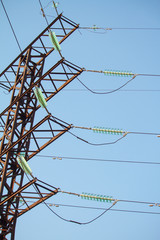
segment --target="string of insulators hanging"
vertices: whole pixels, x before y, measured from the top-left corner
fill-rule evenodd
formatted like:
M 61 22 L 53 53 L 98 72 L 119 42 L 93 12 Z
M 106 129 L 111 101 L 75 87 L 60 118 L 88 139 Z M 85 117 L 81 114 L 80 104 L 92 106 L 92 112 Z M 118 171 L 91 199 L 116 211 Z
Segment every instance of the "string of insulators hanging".
M 95 127 L 91 129 L 94 131 L 92 132 L 100 133 L 113 134 L 117 135 L 121 135 L 125 133 L 125 131 L 117 129 L 110 128 L 112 129 L 108 128 L 103 128 Z
M 27 174 L 32 176 L 32 171 L 28 164 L 23 155 L 18 155 L 17 157 L 17 161 L 22 170 Z
M 42 93 L 41 89 L 36 86 L 35 85 L 35 89 L 34 92 L 37 99 L 41 107 L 46 108 L 47 107 L 47 103 Z
M 54 48 L 56 48 L 54 49 L 60 52 L 61 50 L 61 48 L 56 35 L 55 32 L 49 31 L 49 36 Z
M 109 76 L 113 76 L 128 77 L 136 77 L 138 75 L 140 74 L 135 74 L 131 72 L 125 71 L 110 70 L 104 70 L 106 71 L 98 70 L 94 70 L 84 69 L 84 71 L 89 72 L 98 73 L 102 73 Z
M 131 77 L 135 75 L 131 72 L 126 72 L 122 71 L 124 72 L 118 71 L 108 70 L 104 70 L 106 71 L 103 71 L 105 75 L 114 76 L 127 77 Z
M 114 199 L 110 196 L 100 195 L 88 193 L 83 193 L 81 194 L 80 195 L 80 196 L 82 199 L 93 200 L 104 202 L 111 202 L 116 200 Z

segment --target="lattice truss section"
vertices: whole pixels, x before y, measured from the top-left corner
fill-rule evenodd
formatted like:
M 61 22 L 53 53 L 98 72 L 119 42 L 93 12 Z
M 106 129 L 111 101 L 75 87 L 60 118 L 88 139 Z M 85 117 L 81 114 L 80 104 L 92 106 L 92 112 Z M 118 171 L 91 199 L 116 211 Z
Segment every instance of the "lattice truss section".
M 1 226 L 1 231 L 6 233 L 4 234 L 6 235 L 13 232 L 14 220 L 21 216 L 25 213 L 54 195 L 57 194 L 59 189 L 52 186 L 36 178 L 33 178 L 33 179 L 24 185 L 23 187 L 19 188 L 19 184 L 15 181 L 16 188 L 14 192 L 9 196 L 4 196 L 1 201 L 0 203 L 0 207 L 3 206 L 4 212 L 1 212 L 2 217 L 6 209 L 8 212 L 8 218 L 6 222 L 4 218 L 1 222 L 2 226 L 3 224 L 3 229 Z M 11 204 L 8 210 L 7 207 L 8 209 L 8 204 L 7 204 L 10 199 Z
M 22 55 L 25 56 L 28 50 L 28 49 L 32 48 L 32 55 L 33 63 L 36 68 L 40 68 L 47 56 L 49 55 L 55 50 L 49 38 L 49 31 L 54 31 L 58 39 L 59 43 L 60 44 L 74 32 L 79 26 L 79 24 L 77 24 L 72 21 L 61 14 L 43 31 L 42 33 L 29 44 L 21 54 L 0 74 L 1 79 L 0 83 L 0 87 L 1 87 L 7 90 L 11 90 L 14 83 L 15 82 L 13 82 L 16 76 L 20 58 L 22 58 Z
M 22 187 L 23 172 L 18 165 L 16 159 L 18 153 L 25 153 L 25 157 L 28 161 L 30 159 L 43 149 L 54 141 L 63 134 L 70 129 L 71 126 L 63 121 L 56 118 L 49 114 L 40 121 L 34 124 L 34 117 L 40 106 L 34 94 L 34 86 L 38 85 L 41 89 L 45 97 L 46 101 L 48 101 L 83 71 L 81 69 L 62 59 L 37 80 L 32 82 L 32 76 L 30 79 L 30 85 L 21 79 L 21 88 L 17 82 L 13 90 L 12 100 L 9 106 L 3 112 L 0 116 L 1 121 L 4 126 L 4 133 L 1 139 L 1 147 L 0 158 L 2 181 L 3 192 L 2 197 L 6 197 L 15 192 L 15 180 L 17 183 L 17 177 L 20 176 L 18 183 Z M 8 218 L 9 207 L 2 210 L 5 212 L 5 219 Z M 10 206 L 12 202 L 10 198 L 7 204 Z M 24 67 L 24 71 L 26 71 L 27 67 Z M 25 73 L 24 76 L 26 77 L 28 73 Z M 51 89 L 49 92 L 45 89 Z
M 52 123 L 55 122 L 54 126 L 58 124 L 64 128 L 60 130 L 62 131 L 65 129 L 68 124 L 49 115 L 33 126 L 33 119 L 36 112 L 40 107 L 39 103 L 38 103 L 33 90 L 35 86 L 39 87 L 45 97 L 46 102 L 50 100 L 54 96 L 65 87 L 84 70 L 63 59 L 59 60 L 53 67 L 40 77 L 36 79 L 31 77 L 25 73 L 24 76 L 30 78 L 30 85 L 29 86 L 28 81 L 24 80 L 23 91 L 21 91 L 21 86 L 22 84 L 20 80 L 20 88 L 18 82 L 16 85 L 13 92 L 12 99 L 10 104 L 0 115 L 0 119 L 4 129 L 4 133 L 0 140 L 1 140 L 1 151 L 0 155 L 1 159 L 1 163 L 6 160 L 2 158 L 6 153 L 12 149 L 12 152 L 20 153 L 18 152 L 22 151 L 26 152 L 27 151 L 31 152 L 33 151 L 28 149 L 30 140 L 33 140 L 36 144 L 38 150 L 34 151 L 37 152 L 42 149 L 38 143 L 38 139 L 42 139 L 40 135 L 36 136 L 35 133 L 41 132 L 52 133 L 54 139 L 57 132 L 58 135 L 58 131 L 53 134 Z M 45 131 L 38 130 L 42 124 L 44 127 Z M 48 126 L 45 124 L 48 123 Z
M 19 154 L 23 153 L 26 160 L 29 160 L 38 153 L 70 129 L 71 125 L 57 118 L 46 112 L 46 116 L 43 118 L 36 117 L 39 111 L 40 106 L 34 93 L 34 90 L 36 86 L 40 88 L 47 102 L 66 86 L 80 74 L 84 70 L 62 58 L 48 70 L 43 73 L 47 65 L 48 67 L 47 61 L 48 57 L 54 50 L 51 42 L 48 36 L 48 30 L 60 31 L 57 35 L 60 44 L 77 29 L 78 25 L 74 23 L 60 14 L 22 53 L 2 72 L 0 76 L 2 80 L 0 86 L 5 89 L 12 92 L 11 100 L 9 105 L 0 115 L 0 127 L 2 128 L 3 132 L 0 138 L 0 179 L 1 183 L 0 188 L 0 238 L 4 239 L 7 234 L 11 233 L 11 239 L 14 239 L 15 226 L 20 202 L 17 194 L 22 193 L 24 173 L 18 164 L 16 159 Z M 16 199 L 16 203 L 13 207 L 14 199 Z

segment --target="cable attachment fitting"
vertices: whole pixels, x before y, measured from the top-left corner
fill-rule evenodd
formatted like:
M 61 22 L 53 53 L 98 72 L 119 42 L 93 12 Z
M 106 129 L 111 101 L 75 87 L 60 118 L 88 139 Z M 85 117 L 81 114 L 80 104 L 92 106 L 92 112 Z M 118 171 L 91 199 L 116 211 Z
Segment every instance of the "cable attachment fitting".
M 44 18 L 45 16 L 45 14 L 43 8 L 41 8 L 42 14 Z

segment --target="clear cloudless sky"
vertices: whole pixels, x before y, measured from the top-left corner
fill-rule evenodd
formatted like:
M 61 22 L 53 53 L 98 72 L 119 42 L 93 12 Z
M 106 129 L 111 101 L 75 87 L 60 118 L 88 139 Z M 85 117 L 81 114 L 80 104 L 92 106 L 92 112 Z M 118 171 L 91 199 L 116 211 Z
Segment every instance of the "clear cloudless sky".
M 53 115 L 67 122 L 78 126 L 91 127 L 95 126 L 122 129 L 126 131 L 151 132 L 160 133 L 160 77 L 146 76 L 137 76 L 134 80 L 124 87 L 122 91 L 118 91 L 112 94 L 100 95 L 93 94 L 86 90 L 76 79 L 48 103 L 48 108 Z M 29 163 L 34 175 L 40 179 L 63 190 L 80 193 L 85 192 L 112 196 L 116 199 L 122 199 L 160 203 L 159 179 L 160 165 L 86 161 L 68 159 L 54 160 L 50 157 L 35 156 Z M 135 73 L 160 74 L 160 30 L 122 30 L 114 29 L 108 31 L 78 30 L 61 45 L 63 56 L 69 61 L 79 66 L 87 69 L 102 70 L 107 69 L 125 71 L 131 71 Z M 78 225 L 62 221 L 49 211 L 43 203 L 18 219 L 16 229 L 16 240 L 49 239 L 61 240 L 68 239 L 72 240 L 93 239 L 132 240 L 136 239 L 155 240 L 160 239 L 160 215 L 114 211 L 109 211 L 96 221 L 88 225 Z M 84 27 L 92 27 L 94 24 L 99 27 L 112 28 L 160 28 L 160 0 L 154 0 L 91 0 L 72 1 L 59 0 L 58 12 Z M 65 134 L 44 150 L 40 154 L 53 156 L 106 159 L 115 160 L 138 161 L 144 162 L 149 161 L 160 163 L 160 137 L 148 135 L 135 135 L 129 134 L 116 144 L 103 146 L 92 146 L 80 141 L 69 134 Z M 7 11 L 22 49 L 23 49 L 46 27 L 46 23 L 41 14 L 39 0 L 27 0 L 19 1 L 3 0 Z M 1 4 L 0 5 L 0 72 L 2 72 L 19 53 L 19 50 Z M 78 78 L 91 89 L 114 89 L 125 83 L 129 79 L 122 77 L 108 77 L 103 74 L 83 72 Z M 96 210 L 66 207 L 51 207 L 55 212 L 65 218 L 81 222 L 89 221 L 100 214 L 102 210 Z M 48 200 L 49 203 L 87 206 L 101 208 L 110 207 L 110 203 L 95 202 L 61 194 Z M 95 143 L 112 142 L 120 136 L 94 133 L 90 131 L 77 129 L 72 132 L 89 141 Z M 160 207 L 146 205 L 120 202 L 112 209 L 118 209 L 134 211 L 153 212 L 160 213 Z M 9 104 L 11 95 L 0 89 L 0 112 Z M 42 0 L 43 7 L 47 6 L 44 12 L 53 17 L 48 17 L 49 23 L 57 16 L 51 2 L 47 7 L 48 1 Z M 41 120 L 41 113 L 36 117 Z M 54 52 L 58 57 L 58 53 Z

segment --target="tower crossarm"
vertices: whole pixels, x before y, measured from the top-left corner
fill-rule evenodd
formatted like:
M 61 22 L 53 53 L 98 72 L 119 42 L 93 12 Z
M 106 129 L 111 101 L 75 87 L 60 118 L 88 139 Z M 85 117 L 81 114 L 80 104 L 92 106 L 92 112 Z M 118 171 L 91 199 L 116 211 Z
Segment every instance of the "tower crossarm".
M 20 196 L 24 200 L 22 193 L 24 178 L 24 173 L 17 161 L 17 157 L 22 154 L 25 160 L 29 160 L 46 147 L 60 137 L 71 128 L 71 125 L 57 118 L 50 113 L 48 106 L 44 109 L 40 108 L 41 104 L 35 93 L 35 89 L 40 89 L 46 103 L 55 96 L 58 92 L 62 90 L 78 76 L 83 72 L 83 69 L 69 62 L 62 57 L 58 62 L 51 59 L 51 53 L 55 50 L 49 38 L 49 32 L 54 31 L 60 44 L 74 32 L 79 26 L 61 14 L 48 26 L 42 31 L 0 75 L 0 86 L 11 92 L 11 99 L 9 105 L 0 114 L 0 128 L 2 129 L 0 139 L 0 200 L 1 204 L 0 209 L 0 239 L 6 239 L 6 235 L 11 234 L 11 240 L 14 240 L 16 221 L 17 217 L 21 215 L 38 204 L 56 193 L 56 189 L 50 191 L 47 195 L 41 197 L 38 202 L 34 204 L 29 208 L 26 201 L 25 203 L 27 207 L 21 211 L 19 208 L 20 204 L 19 200 Z M 34 182 L 36 189 L 41 186 Z M 52 61 L 55 63 L 51 65 Z
M 23 56 L 25 56 L 28 49 L 32 48 L 32 58 L 34 58 L 34 62 L 37 66 L 44 62 L 44 58 L 45 59 L 55 50 L 49 38 L 49 31 L 54 31 L 60 44 L 72 34 L 79 26 L 79 24 L 77 24 L 72 21 L 61 14 L 51 22 L 51 23 L 22 51 L 9 65 L 5 70 L 0 73 L 0 87 L 1 87 L 9 91 L 11 91 L 13 88 L 14 81 L 13 80 L 16 76 L 17 75 L 17 71 L 20 59 L 23 59 Z
M 8 111 L 15 111 L 16 106 L 17 102 L 21 101 L 21 99 L 27 98 L 27 95 L 31 93 L 31 98 L 35 98 L 33 91 L 34 87 L 36 86 L 40 86 L 42 87 L 42 91 L 46 97 L 45 100 L 48 101 L 71 82 L 79 75 L 83 72 L 83 68 L 81 68 L 69 62 L 63 58 L 62 58 L 44 74 L 40 77 L 36 77 L 39 76 L 39 73 L 35 75 L 34 80 L 30 86 L 29 87 L 27 83 L 24 87 L 24 91 L 22 93 L 18 93 L 13 99 L 7 108 L 0 113 L 0 118 L 4 124 L 5 122 L 3 119 Z M 18 85 L 17 80 L 16 82 L 15 91 L 19 88 Z M 39 105 L 35 108 L 37 109 L 41 106 Z
M 17 190 L 4 198 L 0 203 L 1 215 L 0 224 L 0 228 L 1 232 L 0 236 L 2 239 L 6 237 L 5 236 L 9 234 L 14 235 L 14 226 L 16 222 L 16 219 L 43 202 L 49 198 L 57 194 L 59 189 L 54 187 L 49 186 L 36 178 L 33 178 L 32 180 L 28 182 L 24 185 L 20 187 L 18 186 Z M 4 210 L 8 207 L 8 202 L 11 201 L 11 204 L 9 210 L 7 211 L 7 215 L 5 218 L 5 214 Z M 34 187 L 34 192 L 33 190 Z

